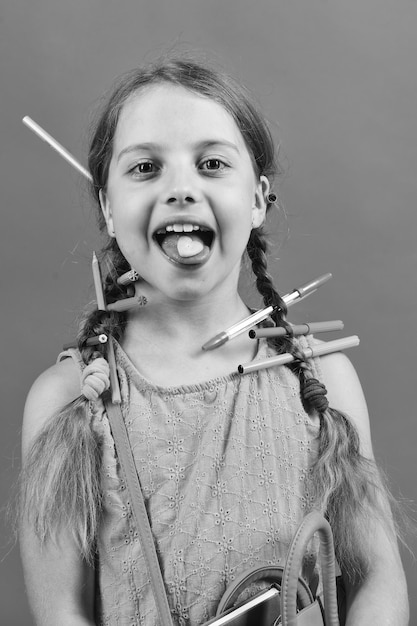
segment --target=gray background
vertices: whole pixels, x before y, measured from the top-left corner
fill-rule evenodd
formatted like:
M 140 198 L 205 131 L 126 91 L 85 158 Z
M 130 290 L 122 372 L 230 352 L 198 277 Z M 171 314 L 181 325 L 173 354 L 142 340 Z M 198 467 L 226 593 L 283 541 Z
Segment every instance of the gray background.
M 334 278 L 315 295 L 291 310 L 292 321 L 344 319 L 345 335 L 359 334 L 362 345 L 349 352 L 362 380 L 370 408 L 375 454 L 390 476 L 395 494 L 415 501 L 416 372 L 417 247 L 417 166 L 417 3 L 413 0 L 195 0 L 110 1 L 4 0 L 0 9 L 0 92 L 2 311 L 2 403 L 1 475 L 2 503 L 6 504 L 19 464 L 19 441 L 24 398 L 34 377 L 53 362 L 63 342 L 73 337 L 78 309 L 92 298 L 90 263 L 92 251 L 99 243 L 84 180 L 21 123 L 23 115 L 30 115 L 85 163 L 86 134 L 94 107 L 115 76 L 170 46 L 196 47 L 213 54 L 255 91 L 281 143 L 287 174 L 281 187 L 291 238 L 275 253 L 274 273 L 282 293 L 323 273 L 332 271 Z M 4 525 L 1 542 L 1 624 L 30 625 L 17 549 L 13 544 L 10 528 Z M 415 595 L 417 578 L 415 561 L 404 553 L 413 606 L 412 624 L 417 624 Z M 285 227 L 276 219 L 277 240 L 283 241 Z

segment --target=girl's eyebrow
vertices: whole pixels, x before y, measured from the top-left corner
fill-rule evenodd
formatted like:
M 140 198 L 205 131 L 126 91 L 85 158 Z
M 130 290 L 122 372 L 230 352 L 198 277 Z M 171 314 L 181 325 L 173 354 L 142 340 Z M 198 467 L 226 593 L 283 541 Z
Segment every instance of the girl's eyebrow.
M 210 139 L 198 142 L 192 147 L 196 150 L 218 147 L 225 147 L 234 150 L 238 155 L 240 152 L 238 146 L 233 142 L 223 139 Z M 118 163 L 122 157 L 127 154 L 143 151 L 160 151 L 162 147 L 161 145 L 151 142 L 144 142 L 146 143 L 132 144 L 121 150 L 117 158 Z
M 220 147 L 226 147 L 232 149 L 239 154 L 240 152 L 238 146 L 234 143 L 230 141 L 223 139 L 212 139 L 200 142 L 199 141 L 198 147 L 204 149 L 211 148 L 219 146 Z
M 157 144 L 149 142 L 147 143 L 135 144 L 130 145 L 125 148 L 121 150 L 117 158 L 118 163 L 122 157 L 126 154 L 143 151 L 154 151 L 158 149 Z

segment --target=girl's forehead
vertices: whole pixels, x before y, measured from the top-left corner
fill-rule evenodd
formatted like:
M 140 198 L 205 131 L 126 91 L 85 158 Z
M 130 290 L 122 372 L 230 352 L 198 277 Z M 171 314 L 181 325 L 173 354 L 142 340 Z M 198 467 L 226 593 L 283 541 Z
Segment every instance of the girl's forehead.
M 123 106 L 120 114 L 115 137 L 115 144 L 119 145 L 132 139 L 132 135 L 138 135 L 138 139 L 145 142 L 157 141 L 164 138 L 184 138 L 196 139 L 201 136 L 208 138 L 213 135 L 235 142 L 246 149 L 245 143 L 241 132 L 231 114 L 217 101 L 201 95 L 183 87 L 166 83 L 162 83 L 143 88 L 138 92 L 130 96 Z

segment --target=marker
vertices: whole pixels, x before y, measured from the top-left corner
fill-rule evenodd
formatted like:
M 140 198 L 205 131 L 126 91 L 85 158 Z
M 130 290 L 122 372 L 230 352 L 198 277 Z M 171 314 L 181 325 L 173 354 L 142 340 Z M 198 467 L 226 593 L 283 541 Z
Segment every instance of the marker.
M 107 305 L 107 311 L 114 311 L 121 312 L 129 310 L 136 307 L 145 306 L 147 303 L 147 298 L 142 295 L 137 295 L 132 297 L 119 300 Z
M 100 334 L 95 336 L 93 336 L 88 338 L 85 342 L 85 346 L 90 346 L 102 344 L 106 343 L 108 339 L 107 335 L 103 333 Z M 63 345 L 63 350 L 67 350 L 71 348 L 77 348 L 78 346 L 77 342 L 72 341 Z
M 92 337 L 91 337 L 86 340 L 86 345 L 89 346 L 102 344 L 107 343 L 108 339 L 108 336 L 104 333 L 102 333 L 96 336 Z
M 358 336 L 352 336 L 343 338 L 323 343 L 313 347 L 309 347 L 303 350 L 304 355 L 307 359 L 316 357 L 335 352 L 341 351 L 359 345 L 360 341 Z M 284 353 L 284 354 L 269 358 L 265 360 L 238 366 L 238 373 L 243 374 L 275 366 L 283 365 L 291 362 L 294 360 L 294 356 L 289 353 Z
M 139 280 L 139 275 L 137 271 L 133 269 L 132 269 L 117 278 L 117 284 L 123 286 L 128 285 Z
M 333 321 L 317 322 L 313 322 L 296 325 L 290 324 L 292 333 L 288 333 L 286 327 L 273 327 L 254 329 L 249 330 L 249 337 L 253 339 L 257 338 L 278 337 L 288 335 L 296 336 L 321 333 L 342 330 L 344 327 L 343 321 L 338 320 Z
M 91 182 L 92 182 L 92 177 L 88 170 L 82 166 L 68 150 L 67 150 L 39 125 L 27 115 L 22 120 L 22 122 L 58 153 L 79 172 Z
M 277 307 L 271 305 L 255 313 L 220 333 L 211 339 L 202 346 L 202 350 L 211 350 L 219 347 L 231 339 L 248 330 L 253 326 L 267 318 Z M 295 301 L 300 300 L 314 292 L 320 286 L 332 277 L 332 273 L 327 273 L 297 289 L 283 296 L 283 300 L 287 306 L 291 306 Z

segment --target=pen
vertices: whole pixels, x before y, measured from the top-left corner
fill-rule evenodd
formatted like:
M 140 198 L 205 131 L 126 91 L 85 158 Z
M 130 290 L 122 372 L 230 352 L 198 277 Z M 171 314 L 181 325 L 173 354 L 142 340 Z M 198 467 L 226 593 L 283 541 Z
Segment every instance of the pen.
M 218 334 L 207 342 L 202 347 L 203 350 L 211 350 L 219 347 L 231 339 L 251 328 L 253 326 L 267 318 L 277 307 L 271 305 L 255 313 Z M 291 292 L 282 297 L 287 306 L 291 306 L 294 302 L 308 296 L 324 283 L 331 278 L 332 274 L 327 273 Z
M 332 273 L 327 273 L 322 275 L 317 278 L 294 290 L 290 293 L 283 297 L 284 300 L 287 306 L 298 300 L 300 300 L 308 296 L 316 291 L 320 286 L 326 282 L 332 277 Z
M 203 345 L 202 349 L 207 351 L 219 347 L 236 336 L 247 330 L 252 326 L 264 320 L 274 311 L 275 307 L 274 306 L 270 306 L 261 310 L 260 310 L 248 317 L 232 326 L 228 329 L 220 333 Z
M 306 359 L 311 358 L 347 349 L 359 345 L 360 341 L 358 336 L 351 336 L 332 341 L 326 342 L 313 347 L 309 347 L 303 350 Z M 248 363 L 247 365 L 238 365 L 238 373 L 243 374 L 275 366 L 283 365 L 291 362 L 294 360 L 294 356 L 289 353 L 284 353 L 284 354 L 269 358 L 262 361 Z
M 257 338 L 276 337 L 283 336 L 290 334 L 294 336 L 328 332 L 342 330 L 344 327 L 343 321 L 338 320 L 333 321 L 315 322 L 306 323 L 298 325 L 294 325 L 290 324 L 291 328 L 291 333 L 288 333 L 286 327 L 275 327 L 252 329 L 249 332 L 249 337 L 254 339 Z
M 74 156 L 33 120 L 29 116 L 25 116 L 21 121 L 43 140 L 47 143 L 80 173 L 89 180 L 92 181 L 92 177 L 88 171 L 76 160 Z

